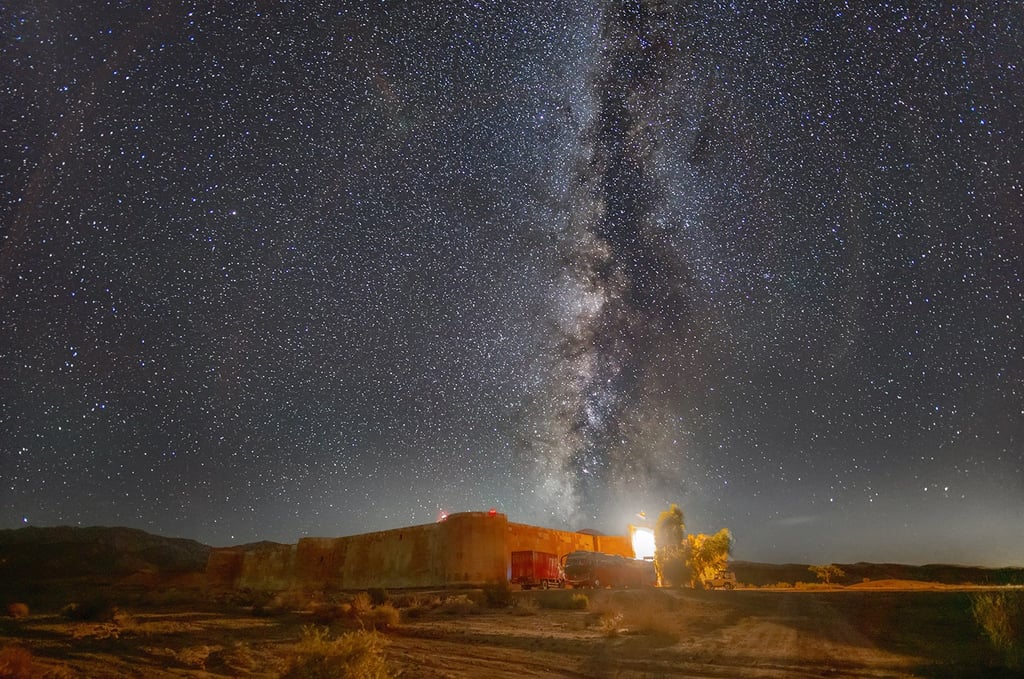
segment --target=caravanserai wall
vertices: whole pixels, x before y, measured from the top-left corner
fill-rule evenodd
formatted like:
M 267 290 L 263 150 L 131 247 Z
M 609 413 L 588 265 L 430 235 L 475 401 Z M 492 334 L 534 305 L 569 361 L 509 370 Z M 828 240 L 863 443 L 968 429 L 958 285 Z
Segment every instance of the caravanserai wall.
M 523 550 L 544 551 L 560 555 L 580 549 L 633 556 L 628 538 L 620 536 L 598 536 L 510 523 L 504 514 L 492 512 L 469 512 L 450 515 L 444 522 L 337 538 L 303 538 L 295 545 L 269 545 L 247 550 L 232 548 L 212 550 L 207 567 L 207 582 L 211 587 L 265 590 L 314 589 L 364 589 L 372 587 L 443 587 L 505 582 L 509 576 L 511 552 Z
M 633 558 L 634 554 L 629 537 L 596 535 L 588 533 L 571 532 L 516 523 L 509 523 L 508 544 L 508 553 L 519 551 L 536 551 L 552 553 L 561 556 L 576 550 L 602 552 Z

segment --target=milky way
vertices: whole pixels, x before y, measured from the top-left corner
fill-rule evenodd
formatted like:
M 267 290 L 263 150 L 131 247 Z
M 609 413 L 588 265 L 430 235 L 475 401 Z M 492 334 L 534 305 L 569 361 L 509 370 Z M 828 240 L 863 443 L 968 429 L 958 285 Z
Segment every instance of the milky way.
M 562 240 L 565 256 L 565 277 L 559 290 L 561 349 L 555 371 L 553 402 L 557 405 L 544 451 L 556 458 L 551 466 L 564 472 L 543 482 L 567 514 L 583 514 L 612 500 L 604 491 L 626 494 L 636 502 L 654 488 L 681 493 L 682 472 L 645 442 L 659 426 L 642 416 L 665 402 L 666 393 L 652 393 L 651 386 L 662 387 L 678 378 L 680 367 L 670 352 L 686 346 L 692 327 L 687 296 L 689 283 L 685 266 L 664 246 L 665 227 L 659 221 L 665 200 L 655 164 L 660 143 L 659 123 L 672 113 L 662 103 L 672 95 L 669 85 L 686 63 L 682 12 L 668 4 L 628 4 L 607 6 L 599 19 L 598 45 L 592 70 L 586 77 L 592 106 L 580 129 L 579 153 L 571 167 L 568 214 Z
M 219 544 L 353 533 L 432 521 L 442 512 L 496 508 L 523 522 L 620 532 L 637 515 L 680 502 L 694 531 L 733 530 L 741 559 L 1024 562 L 1024 350 L 1024 244 L 1024 28 L 1018 2 L 987 2 L 984 7 L 726 2 L 372 3 L 95 2 L 4 4 L 0 17 L 0 525 L 123 524 Z

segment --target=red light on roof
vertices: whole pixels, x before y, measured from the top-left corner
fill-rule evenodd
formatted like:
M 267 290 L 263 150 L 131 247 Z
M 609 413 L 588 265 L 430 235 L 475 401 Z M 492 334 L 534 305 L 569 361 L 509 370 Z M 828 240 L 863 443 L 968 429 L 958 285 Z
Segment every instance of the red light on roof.
M 492 516 L 496 516 L 497 512 L 495 508 L 491 508 L 488 512 L 488 515 L 494 517 Z

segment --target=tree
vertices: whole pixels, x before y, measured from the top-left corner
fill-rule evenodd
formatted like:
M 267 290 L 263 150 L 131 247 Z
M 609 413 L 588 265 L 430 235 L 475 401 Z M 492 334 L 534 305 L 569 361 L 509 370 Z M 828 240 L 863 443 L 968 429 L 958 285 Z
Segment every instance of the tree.
M 683 512 L 676 504 L 672 504 L 668 510 L 660 513 L 655 528 L 655 566 L 659 581 L 662 586 L 680 586 L 690 580 L 687 562 L 688 545 L 685 532 L 685 520 Z
M 838 566 L 834 564 L 828 564 L 826 565 L 815 565 L 809 566 L 809 570 L 815 574 L 817 578 L 827 585 L 833 584 L 831 580 L 845 577 L 846 573 Z
M 687 536 L 691 586 L 698 587 L 706 581 L 714 578 L 718 571 L 726 569 L 729 557 L 732 553 L 734 542 L 731 532 L 727 528 L 723 528 L 714 535 L 694 534 Z

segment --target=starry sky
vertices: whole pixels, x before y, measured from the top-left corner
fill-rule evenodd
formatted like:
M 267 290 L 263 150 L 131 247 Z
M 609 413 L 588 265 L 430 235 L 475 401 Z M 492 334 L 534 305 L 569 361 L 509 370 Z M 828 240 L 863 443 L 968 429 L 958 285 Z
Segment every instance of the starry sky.
M 733 531 L 737 558 L 775 562 L 886 561 L 1024 565 L 1024 18 L 1020 3 L 870 3 L 761 0 L 487 2 L 483 1 L 13 1 L 0 9 L 0 525 L 126 525 L 218 545 L 351 534 L 435 521 L 442 512 L 499 509 L 516 522 L 617 533 L 677 501 L 692 532 Z

